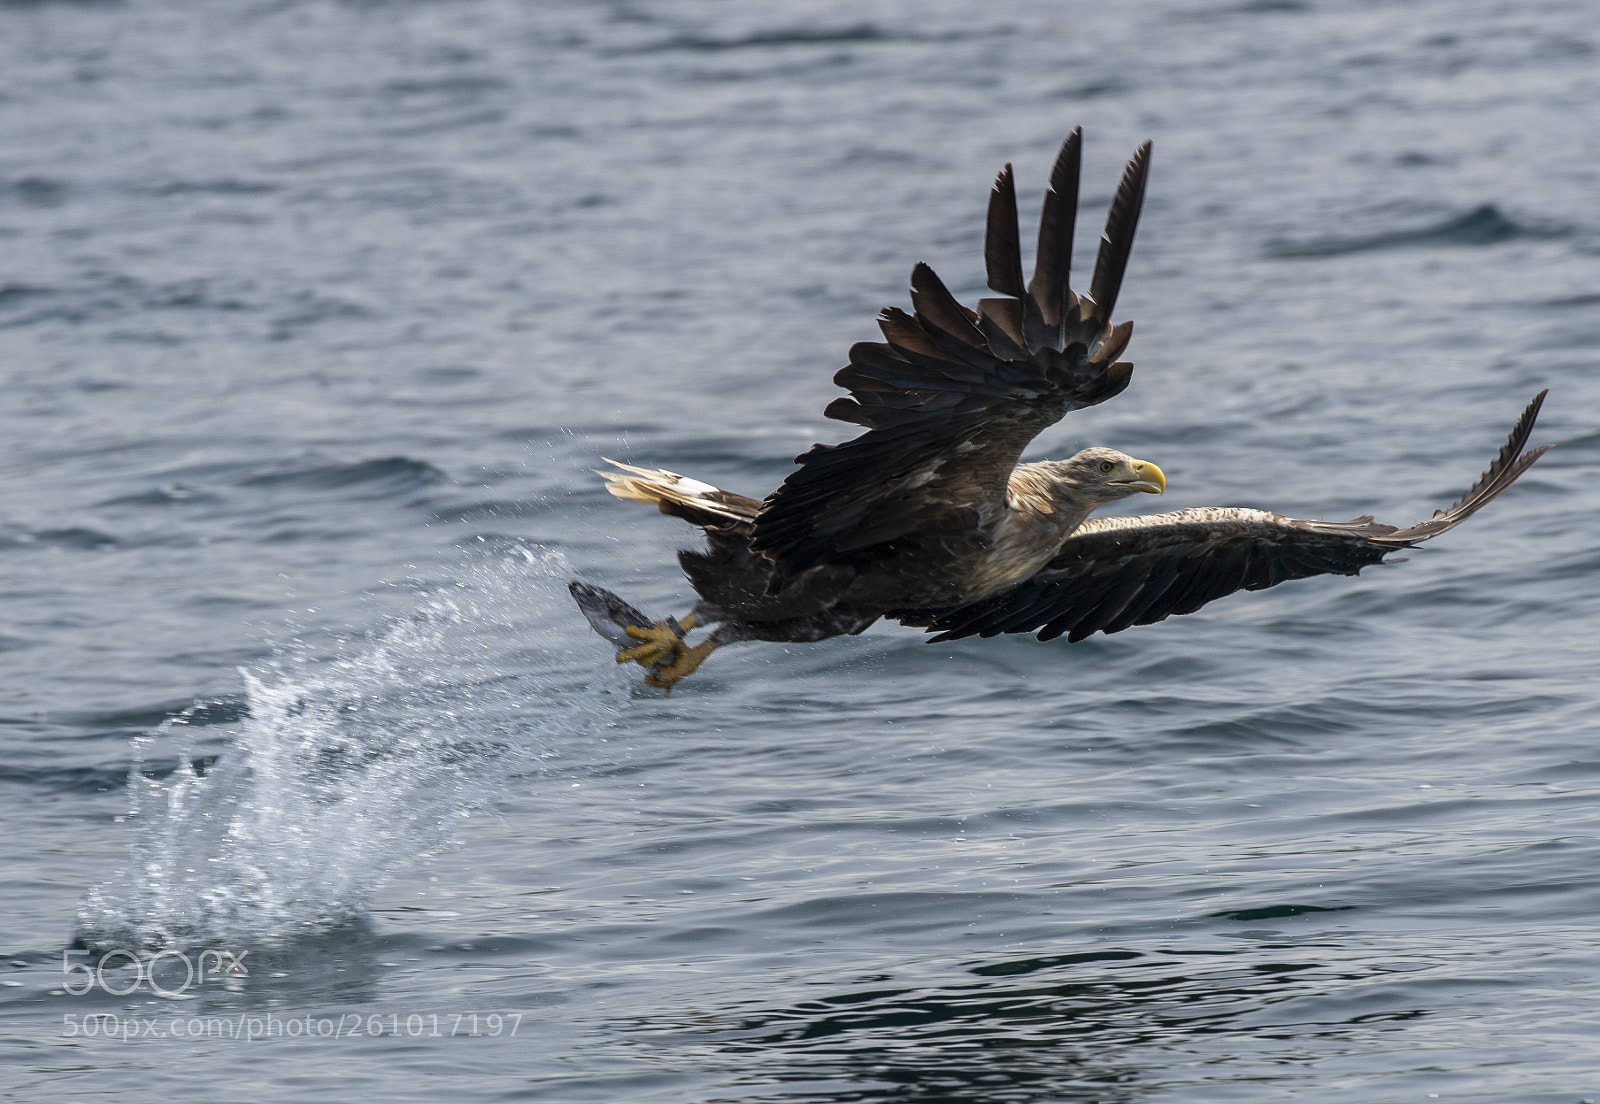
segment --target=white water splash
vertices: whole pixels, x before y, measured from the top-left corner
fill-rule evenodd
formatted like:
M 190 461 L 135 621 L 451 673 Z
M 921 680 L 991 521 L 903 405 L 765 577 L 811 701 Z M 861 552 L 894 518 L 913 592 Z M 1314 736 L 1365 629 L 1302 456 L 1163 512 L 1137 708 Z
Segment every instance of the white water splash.
M 523 553 L 473 572 L 473 576 L 375 635 L 314 653 L 306 645 L 290 648 L 261 673 L 242 671 L 250 715 L 234 729 L 228 750 L 202 775 L 192 764 L 193 731 L 182 717 L 134 741 L 131 812 L 136 834 L 130 867 L 115 881 L 90 890 L 78 911 L 78 936 L 91 947 L 155 948 L 220 943 L 254 944 L 321 931 L 354 921 L 367 912 L 379 887 L 401 865 L 451 844 L 450 821 L 501 796 L 511 779 L 572 738 L 601 729 L 615 708 L 588 649 L 573 658 L 534 646 L 555 616 L 571 617 L 559 561 Z M 147 777 L 145 768 L 155 752 L 178 742 L 179 769 L 164 778 Z

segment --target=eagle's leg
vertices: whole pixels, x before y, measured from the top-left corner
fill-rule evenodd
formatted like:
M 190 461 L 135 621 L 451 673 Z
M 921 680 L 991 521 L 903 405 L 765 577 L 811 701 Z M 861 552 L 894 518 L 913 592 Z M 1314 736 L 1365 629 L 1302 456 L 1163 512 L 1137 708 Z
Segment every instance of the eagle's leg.
M 649 628 L 638 625 L 624 625 L 623 630 L 628 637 L 643 642 L 635 646 L 617 651 L 615 658 L 618 663 L 636 662 L 642 667 L 656 667 L 667 657 L 679 654 L 684 650 L 684 636 L 699 623 L 691 612 L 681 619 L 669 618 L 657 621 Z

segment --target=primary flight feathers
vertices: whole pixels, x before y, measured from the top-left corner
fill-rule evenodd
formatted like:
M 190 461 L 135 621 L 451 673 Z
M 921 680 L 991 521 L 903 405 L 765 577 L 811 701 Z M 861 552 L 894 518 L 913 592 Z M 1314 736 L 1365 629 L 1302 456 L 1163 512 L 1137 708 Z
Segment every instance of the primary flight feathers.
M 865 426 L 870 432 L 840 445 L 817 445 L 796 460 L 800 466 L 767 501 L 750 546 L 773 561 L 777 583 L 840 555 L 892 540 L 933 523 L 928 510 L 945 510 L 964 502 L 991 515 L 1003 504 L 1006 478 L 1031 439 L 1070 411 L 1097 404 L 1121 392 L 1131 379 L 1132 364 L 1115 361 L 1131 338 L 1132 322 L 1113 327 L 1109 320 L 1132 247 L 1149 165 L 1151 144 L 1142 145 L 1123 174 L 1101 242 L 1089 296 L 1082 299 L 1069 288 L 1070 257 L 1076 210 L 1082 130 L 1075 130 L 1061 149 L 1045 199 L 1032 291 L 1023 288 L 1014 182 L 1009 164 L 991 190 L 985 250 L 990 288 L 1013 298 L 980 300 L 975 312 L 958 303 L 931 268 L 919 262 L 911 272 L 912 315 L 892 306 L 881 313 L 878 324 L 886 341 L 857 343 L 834 381 L 852 393 L 825 408 L 828 417 Z

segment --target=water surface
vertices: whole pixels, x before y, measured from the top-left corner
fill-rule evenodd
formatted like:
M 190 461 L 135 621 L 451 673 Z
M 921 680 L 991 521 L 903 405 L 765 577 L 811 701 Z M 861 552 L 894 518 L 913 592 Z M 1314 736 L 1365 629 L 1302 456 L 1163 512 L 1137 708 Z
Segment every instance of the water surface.
M 1059 5 L 1035 11 L 966 3 L 256 3 L 215 8 L 153 3 L 0 3 L 0 586 L 4 587 L 0 901 L 0 1094 L 23 1099 L 315 1100 L 783 1101 L 1565 1101 L 1600 1093 L 1599 867 L 1600 465 L 1600 185 L 1595 21 L 1587 4 L 1490 2 Z M 1106 443 L 1164 467 L 1169 507 L 1248 504 L 1310 517 L 1417 521 L 1472 483 L 1533 391 L 1552 389 L 1536 439 L 1560 446 L 1490 510 L 1398 565 L 1231 598 L 1196 615 L 1071 646 L 1019 638 L 929 645 L 895 625 L 818 645 L 729 648 L 667 700 L 615 666 L 564 595 L 573 572 L 665 614 L 692 600 L 671 558 L 688 528 L 604 495 L 590 469 L 610 455 L 764 495 L 809 444 L 849 433 L 820 417 L 845 352 L 926 259 L 966 301 L 980 293 L 983 201 L 994 170 L 1015 163 L 1029 219 L 1055 147 L 1074 124 L 1087 129 L 1085 244 L 1129 152 L 1154 138 L 1152 185 L 1119 313 L 1137 321 L 1129 391 L 1046 432 L 1030 457 Z M 91 945 L 243 951 L 249 975 L 215 977 L 175 998 L 67 993 L 62 952 Z M 279 1036 L 232 1039 L 212 1025 L 275 1018 Z M 133 1040 L 70 1033 L 86 1017 L 139 1029 Z M 283 1037 L 296 1017 L 363 1033 Z

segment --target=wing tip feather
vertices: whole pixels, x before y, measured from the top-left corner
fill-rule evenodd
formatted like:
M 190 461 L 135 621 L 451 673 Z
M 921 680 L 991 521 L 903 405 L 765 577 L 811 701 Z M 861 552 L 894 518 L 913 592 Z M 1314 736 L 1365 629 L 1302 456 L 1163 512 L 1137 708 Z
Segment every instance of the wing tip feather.
M 1530 449 L 1526 447 L 1549 389 L 1539 391 L 1523 409 L 1506 440 L 1489 466 L 1474 484 L 1447 508 L 1437 511 L 1427 520 L 1380 538 L 1388 543 L 1415 544 L 1452 529 L 1506 490 L 1555 444 L 1544 444 Z

